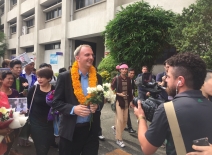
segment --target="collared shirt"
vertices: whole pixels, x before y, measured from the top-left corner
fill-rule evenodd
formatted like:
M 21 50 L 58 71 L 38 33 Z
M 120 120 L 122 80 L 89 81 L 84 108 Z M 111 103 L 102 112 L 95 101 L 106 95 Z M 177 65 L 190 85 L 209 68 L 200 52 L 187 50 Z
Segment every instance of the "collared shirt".
M 24 77 L 26 80 L 27 78 L 27 80 L 29 84 L 29 85 L 28 89 L 34 85 L 35 81 L 37 81 L 37 80 L 36 76 L 32 73 L 29 74 L 31 75 L 27 75 L 24 69 L 23 68 L 22 74 L 20 76 Z
M 87 93 L 87 89 L 89 85 L 88 80 L 88 73 L 85 75 L 84 76 L 80 70 L 79 69 L 80 79 L 81 85 L 83 92 L 83 93 L 86 97 Z M 77 119 L 76 123 L 83 123 L 91 121 L 90 120 L 91 115 L 90 115 L 86 117 L 84 117 L 78 116 Z M 69 113 L 72 115 L 74 115 L 74 110 L 75 106 L 71 109 L 73 110 Z

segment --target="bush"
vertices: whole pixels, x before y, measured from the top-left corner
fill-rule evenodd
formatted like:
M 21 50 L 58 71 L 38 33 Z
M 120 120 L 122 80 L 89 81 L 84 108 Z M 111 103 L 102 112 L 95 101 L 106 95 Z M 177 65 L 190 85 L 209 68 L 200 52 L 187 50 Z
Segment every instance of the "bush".
M 98 66 L 97 68 L 99 72 L 106 71 L 110 72 L 109 73 L 115 70 L 116 65 L 120 64 L 119 63 L 115 61 L 113 57 L 109 54 L 110 55 L 108 55 L 104 58 L 102 60 Z
M 103 71 L 99 73 L 101 76 L 104 84 L 105 83 L 110 82 L 111 81 L 111 77 L 109 72 L 107 71 Z

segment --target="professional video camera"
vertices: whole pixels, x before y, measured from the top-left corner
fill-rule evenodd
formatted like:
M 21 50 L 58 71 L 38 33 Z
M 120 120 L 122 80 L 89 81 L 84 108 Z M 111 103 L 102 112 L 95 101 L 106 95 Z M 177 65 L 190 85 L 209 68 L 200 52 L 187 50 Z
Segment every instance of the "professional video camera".
M 160 104 L 165 102 L 165 99 L 161 98 L 159 98 L 159 94 L 164 88 L 158 85 L 155 81 L 153 82 L 148 82 L 151 81 L 151 73 L 143 73 L 142 76 L 138 77 L 135 82 L 135 84 L 139 87 L 141 87 L 143 91 L 150 92 L 151 95 L 152 96 L 145 100 L 137 98 L 134 98 L 133 100 L 133 104 L 136 106 L 138 106 L 138 100 L 141 100 L 141 105 L 144 111 L 146 119 L 151 122 L 153 118 L 155 111 L 158 107 Z

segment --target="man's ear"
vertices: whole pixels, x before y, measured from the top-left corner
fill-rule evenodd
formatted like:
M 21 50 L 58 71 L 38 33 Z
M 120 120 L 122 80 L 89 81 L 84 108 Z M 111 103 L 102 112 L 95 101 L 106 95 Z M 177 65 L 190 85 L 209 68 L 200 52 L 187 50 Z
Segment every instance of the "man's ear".
M 79 60 L 79 56 L 75 56 L 75 60 L 78 61 Z

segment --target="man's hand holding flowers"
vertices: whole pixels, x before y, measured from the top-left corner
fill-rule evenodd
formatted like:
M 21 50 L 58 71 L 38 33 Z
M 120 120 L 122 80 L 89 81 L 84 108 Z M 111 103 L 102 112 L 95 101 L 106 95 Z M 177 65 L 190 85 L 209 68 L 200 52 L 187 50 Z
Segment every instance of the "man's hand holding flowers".
M 75 114 L 82 117 L 87 117 L 90 113 L 90 109 L 88 109 L 88 107 L 84 105 L 79 105 L 75 106 L 74 110 L 74 114 Z
M 98 107 L 98 105 L 96 104 L 90 104 L 90 109 L 91 113 L 95 113 Z

